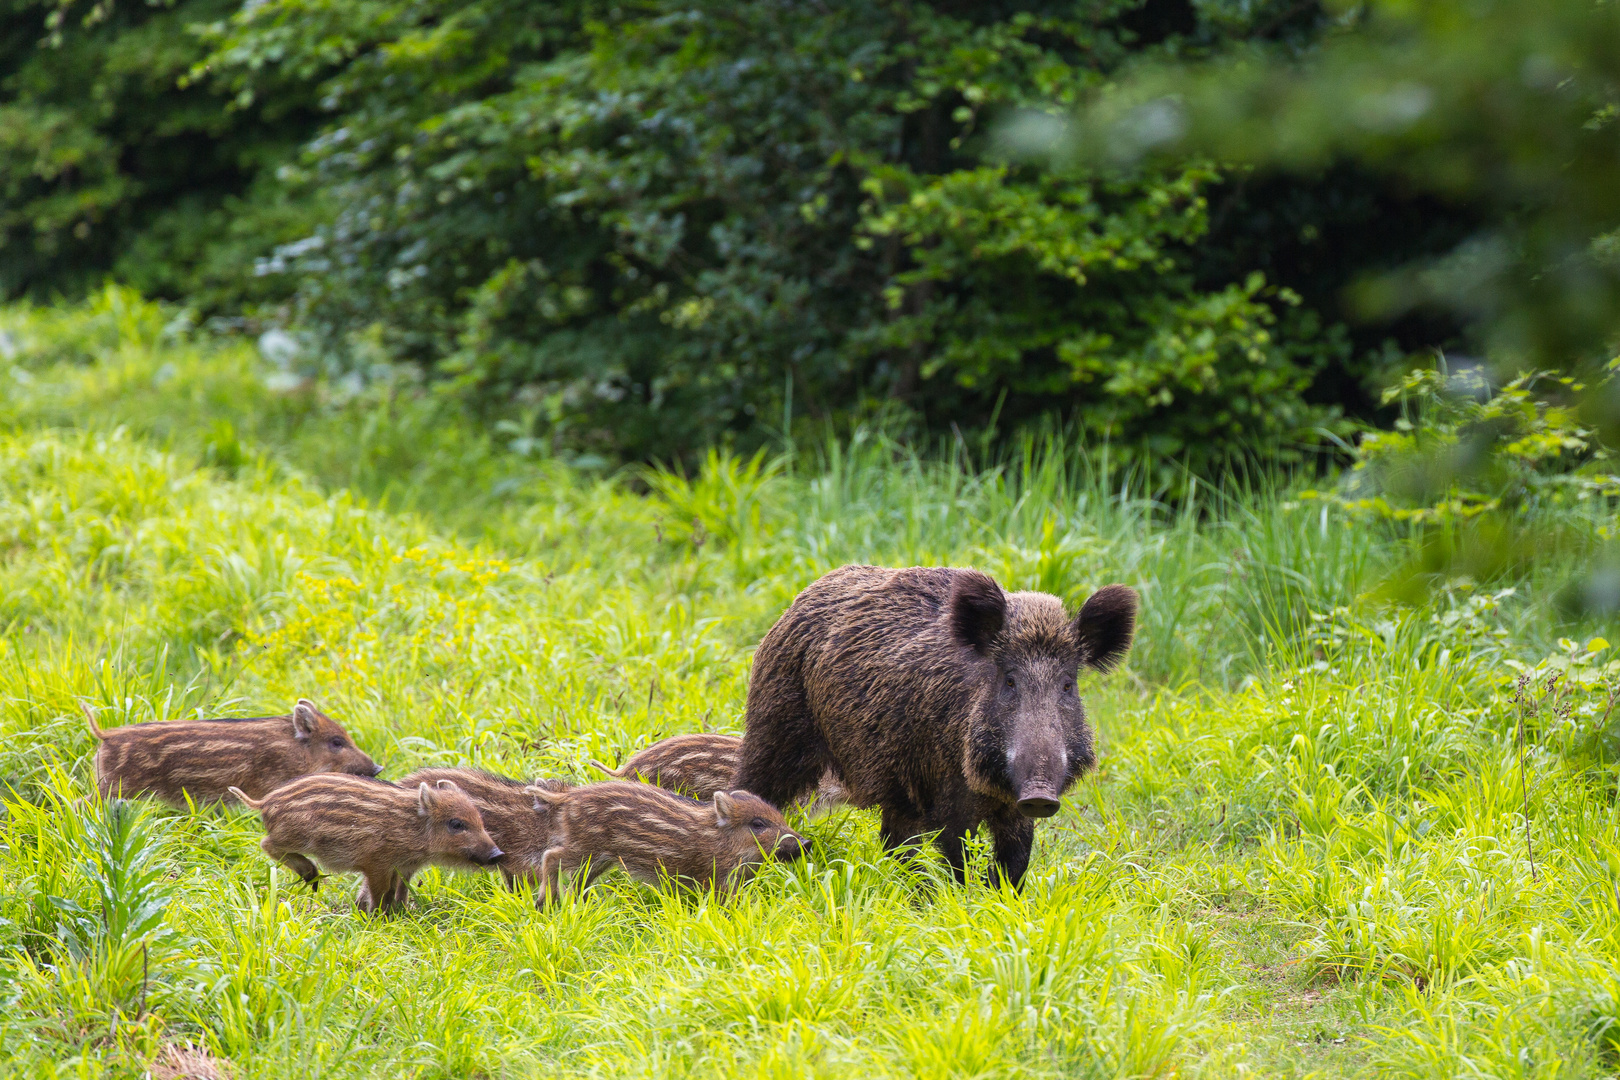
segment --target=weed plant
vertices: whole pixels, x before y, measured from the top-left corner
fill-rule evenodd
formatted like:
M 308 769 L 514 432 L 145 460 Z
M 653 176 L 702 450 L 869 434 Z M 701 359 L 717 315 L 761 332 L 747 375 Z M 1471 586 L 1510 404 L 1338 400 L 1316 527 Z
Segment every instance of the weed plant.
M 1398 526 L 1368 526 L 1272 477 L 1164 503 L 1061 439 L 992 465 L 960 445 L 917 455 L 874 434 L 750 461 L 715 452 L 698 472 L 591 476 L 524 454 L 406 383 L 292 386 L 246 346 L 190 338 L 169 314 L 111 291 L 82 310 L 11 308 L 0 316 L 0 778 L 0 1059 L 8 1076 L 170 1075 L 182 1058 L 244 1077 L 638 1075 L 1117 1077 L 1280 1075 L 1579 1077 L 1611 1075 L 1620 1061 L 1620 816 L 1615 806 L 1612 627 L 1560 622 L 1557 588 L 1614 524 L 1597 503 L 1537 509 L 1548 549 L 1511 579 L 1437 581 L 1419 607 L 1384 600 L 1380 583 L 1412 554 Z M 1103 744 L 1101 766 L 1042 828 L 1022 893 L 973 882 L 959 887 L 932 855 L 907 865 L 882 856 L 872 812 L 846 810 L 809 822 L 816 858 L 769 868 L 731 900 L 665 893 L 614 876 L 546 914 L 490 876 L 426 871 L 409 914 L 375 921 L 353 911 L 344 881 L 312 894 L 257 852 L 258 818 L 238 808 L 188 811 L 96 800 L 81 697 L 108 723 L 285 711 L 298 695 L 314 698 L 396 776 L 430 763 L 585 779 L 587 758 L 614 759 L 677 730 L 740 731 L 750 648 L 799 588 L 845 561 L 978 565 L 1012 588 L 1042 588 L 1072 600 L 1115 579 L 1143 590 L 1140 636 L 1126 671 L 1087 688 Z

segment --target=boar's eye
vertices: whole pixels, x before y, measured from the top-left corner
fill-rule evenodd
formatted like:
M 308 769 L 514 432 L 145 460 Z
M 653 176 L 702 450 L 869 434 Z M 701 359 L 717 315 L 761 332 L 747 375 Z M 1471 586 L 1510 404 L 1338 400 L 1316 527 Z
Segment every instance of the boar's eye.
M 1004 685 L 1008 688 L 1015 688 L 1015 680 L 1013 675 L 1009 673 L 1005 676 Z
M 330 747 L 334 749 L 343 749 L 345 746 L 344 740 L 340 737 L 334 737 L 329 740 Z
M 1063 693 L 1071 693 L 1073 689 L 1073 682 L 1066 680 L 1063 685 Z
M 460 832 L 465 831 L 467 827 L 464 821 L 458 818 L 448 820 L 447 827 L 451 832 Z
M 768 823 L 764 819 L 755 817 L 750 823 L 750 827 L 754 829 L 764 829 L 768 827 Z

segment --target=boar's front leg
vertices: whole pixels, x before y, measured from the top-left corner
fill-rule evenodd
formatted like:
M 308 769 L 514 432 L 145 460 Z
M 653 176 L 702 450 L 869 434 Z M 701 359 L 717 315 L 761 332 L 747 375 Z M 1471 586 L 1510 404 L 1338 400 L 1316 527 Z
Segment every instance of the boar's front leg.
M 935 844 L 950 867 L 958 884 L 963 884 L 966 880 L 966 849 L 965 840 L 970 826 L 964 822 L 950 821 L 936 833 Z
M 1020 815 L 991 820 L 990 829 L 993 845 L 993 863 L 990 873 L 990 884 L 995 887 L 1005 880 L 1015 889 L 1020 888 L 1029 864 L 1034 840 L 1034 820 Z
M 934 844 L 950 868 L 958 883 L 965 882 L 965 837 L 972 824 L 951 816 L 942 821 L 929 819 L 910 811 L 885 806 L 880 823 L 880 836 L 886 850 L 897 857 L 910 861 L 916 856 L 920 842 L 925 835 L 933 834 Z

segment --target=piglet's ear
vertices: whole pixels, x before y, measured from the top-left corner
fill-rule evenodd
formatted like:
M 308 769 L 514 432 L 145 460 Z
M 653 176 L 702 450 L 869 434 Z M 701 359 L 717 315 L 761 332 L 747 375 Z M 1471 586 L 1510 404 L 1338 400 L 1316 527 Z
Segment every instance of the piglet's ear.
M 1005 594 L 993 579 L 979 571 L 965 570 L 956 573 L 947 603 L 952 633 L 961 642 L 984 655 L 1001 632 L 1006 618 L 1007 602 Z
M 713 797 L 713 803 L 715 810 L 717 824 L 722 827 L 727 826 L 736 813 L 736 803 L 730 794 L 718 790 Z
M 420 816 L 427 816 L 430 812 L 436 798 L 433 790 L 425 781 L 419 785 L 418 796 L 418 812 Z
M 459 792 L 459 786 L 455 784 L 452 780 L 445 778 L 441 778 L 436 781 L 436 786 L 440 789 Z
M 1100 589 L 1086 600 L 1073 624 L 1075 635 L 1081 646 L 1084 664 L 1105 674 L 1114 669 L 1123 658 L 1133 642 L 1138 595 L 1134 589 L 1120 584 L 1111 584 Z
M 298 699 L 292 714 L 294 733 L 295 738 L 302 741 L 311 737 L 316 730 L 318 713 L 313 704 L 305 699 Z

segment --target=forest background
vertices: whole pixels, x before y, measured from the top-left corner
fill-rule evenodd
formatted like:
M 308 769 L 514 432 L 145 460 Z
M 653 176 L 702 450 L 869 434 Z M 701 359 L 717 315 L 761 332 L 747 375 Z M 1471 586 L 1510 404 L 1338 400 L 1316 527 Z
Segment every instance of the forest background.
M 746 450 L 878 419 L 890 430 L 998 443 L 1031 424 L 1069 428 L 1122 463 L 1154 462 L 1164 484 L 1182 467 L 1207 476 L 1238 458 L 1293 462 L 1344 446 L 1359 426 L 1395 420 L 1379 393 L 1417 358 L 1480 355 L 1477 313 L 1366 302 L 1367 284 L 1491 233 L 1510 213 L 1474 190 L 1439 192 L 1352 152 L 1286 170 L 1203 146 L 1167 158 L 1093 163 L 1054 159 L 1052 126 L 1084 104 L 1124 98 L 1143 69 L 1247 54 L 1291 66 L 1367 29 L 1368 12 L 1294 0 L 1093 0 L 1083 3 L 522 2 L 491 0 L 65 2 L 9 0 L 0 53 L 0 289 L 11 298 L 75 297 L 109 279 L 186 307 L 196 325 L 258 335 L 293 374 L 424 379 L 468 403 L 525 449 L 592 466 L 650 459 L 691 464 L 716 442 Z

